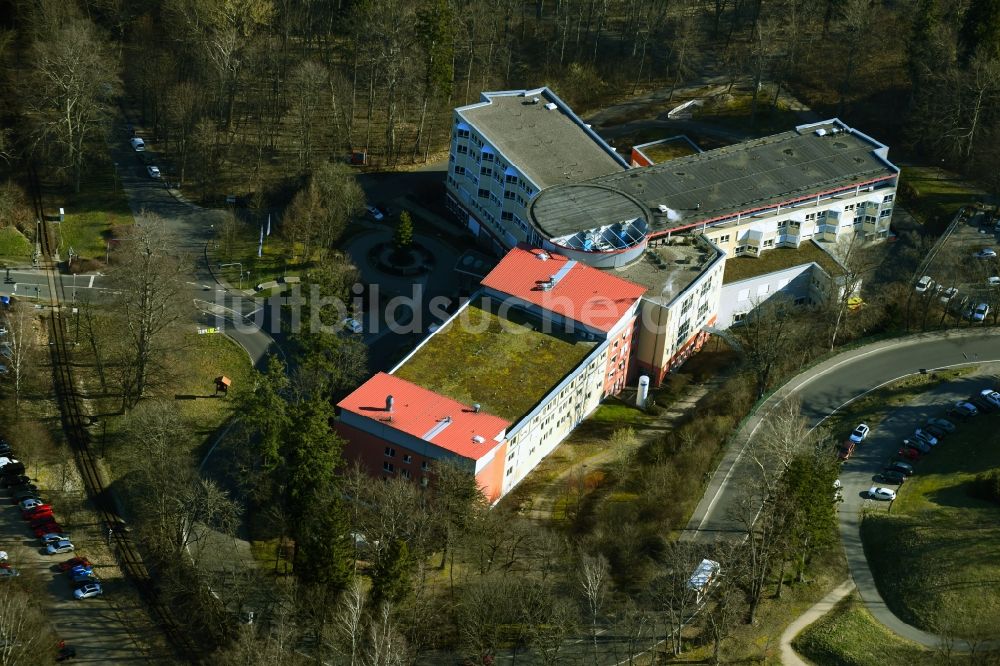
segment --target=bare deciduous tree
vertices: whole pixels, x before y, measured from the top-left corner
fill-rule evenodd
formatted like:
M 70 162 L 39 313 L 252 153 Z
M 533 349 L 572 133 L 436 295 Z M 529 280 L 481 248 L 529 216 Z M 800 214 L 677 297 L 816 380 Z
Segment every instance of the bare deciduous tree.
M 581 558 L 579 574 L 579 582 L 587 607 L 591 628 L 595 662 L 598 657 L 598 624 L 606 593 L 609 574 L 609 565 L 607 559 L 602 555 L 593 556 L 585 555 Z

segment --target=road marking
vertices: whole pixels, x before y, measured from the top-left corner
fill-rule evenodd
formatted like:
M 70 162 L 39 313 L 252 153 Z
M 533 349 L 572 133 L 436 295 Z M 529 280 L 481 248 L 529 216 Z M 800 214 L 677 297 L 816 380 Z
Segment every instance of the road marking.
M 88 288 L 93 288 L 94 282 L 96 276 L 92 275 L 91 274 L 90 279 L 88 284 Z

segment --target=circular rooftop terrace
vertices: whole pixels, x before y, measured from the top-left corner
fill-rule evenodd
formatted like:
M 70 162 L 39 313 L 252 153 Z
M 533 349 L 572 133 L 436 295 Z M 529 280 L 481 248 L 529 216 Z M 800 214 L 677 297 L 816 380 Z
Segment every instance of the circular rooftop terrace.
M 576 183 L 557 186 L 543 190 L 529 204 L 528 217 L 542 236 L 560 250 L 571 250 L 577 253 L 608 253 L 619 254 L 631 250 L 644 248 L 649 230 L 648 210 L 639 200 L 617 189 L 594 183 Z

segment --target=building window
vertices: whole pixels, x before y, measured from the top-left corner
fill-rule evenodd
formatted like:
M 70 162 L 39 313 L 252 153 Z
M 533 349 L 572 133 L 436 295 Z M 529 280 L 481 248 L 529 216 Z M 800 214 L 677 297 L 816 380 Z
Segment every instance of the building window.
M 734 254 L 738 256 L 738 255 L 742 255 L 746 251 L 746 247 L 741 245 L 742 246 L 737 246 L 734 251 Z
M 885 195 L 883 199 L 883 203 L 887 203 L 893 201 L 895 195 L 891 194 L 887 194 L 889 195 Z
M 502 211 L 501 214 L 501 219 L 505 221 L 512 221 L 514 216 L 512 212 L 508 211 Z
M 517 176 L 513 174 L 507 174 L 505 177 L 505 182 L 509 184 L 516 184 L 518 180 Z
M 777 227 L 779 230 L 784 229 L 786 229 L 788 225 L 788 220 L 783 220 L 778 222 Z
M 403 478 L 408 480 L 411 479 L 411 473 L 406 469 L 402 469 L 401 471 L 401 475 Z
M 383 463 L 383 470 L 388 473 L 394 473 L 394 465 L 387 461 Z
M 699 308 L 698 315 L 699 319 L 703 319 L 707 314 L 709 310 L 709 303 L 702 303 Z
M 774 240 L 772 239 L 765 239 L 763 243 L 763 247 L 765 248 L 769 248 L 774 246 Z
M 514 469 L 513 465 L 506 470 L 506 475 L 508 476 L 512 475 Z
M 880 218 L 884 218 L 890 216 L 892 213 L 892 209 L 888 209 L 881 211 L 879 216 Z
M 491 153 L 484 152 L 482 155 L 482 161 L 487 162 L 493 162 L 495 158 L 493 154 Z
M 466 171 L 465 167 L 463 166 L 457 166 L 459 165 L 455 166 L 454 171 L 456 175 L 465 175 Z
M 396 453 L 395 449 L 391 447 L 385 447 L 385 451 L 384 452 L 386 457 L 395 457 Z
M 721 244 L 724 243 L 728 243 L 730 240 L 730 236 L 731 235 L 728 234 L 718 237 L 716 242 Z
M 492 169 L 491 169 L 487 167 L 481 167 L 480 171 L 481 175 L 488 176 L 486 177 L 492 176 Z
M 816 213 L 810 213 L 805 215 L 805 221 L 812 221 L 816 219 Z
M 491 201 L 494 205 L 498 207 L 502 207 L 502 203 L 500 199 L 494 194 L 490 193 L 489 197 Z
M 509 200 L 514 200 L 516 196 L 514 191 L 512 190 L 508 190 L 504 192 L 504 199 Z
M 480 188 L 479 190 L 478 188 L 478 196 L 479 198 L 488 199 L 490 195 L 490 193 L 488 189 L 484 189 Z
M 469 138 L 470 136 L 470 131 L 467 129 L 463 129 L 459 128 L 456 133 L 458 138 Z
M 464 155 L 468 154 L 468 148 L 466 145 L 462 144 L 457 144 L 456 150 L 458 154 L 462 154 Z
M 412 456 L 409 454 L 404 454 L 403 457 L 403 462 L 407 464 L 411 463 L 412 461 Z
M 747 313 L 735 313 L 733 317 L 733 322 L 736 323 L 741 322 L 747 315 Z
M 424 471 L 428 471 L 430 466 L 428 462 L 424 460 L 421 464 L 421 469 Z

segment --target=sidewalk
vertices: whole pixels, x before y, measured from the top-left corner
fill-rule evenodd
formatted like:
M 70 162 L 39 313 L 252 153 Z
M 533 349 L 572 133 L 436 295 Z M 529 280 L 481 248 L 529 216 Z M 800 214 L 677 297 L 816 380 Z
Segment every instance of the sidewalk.
M 804 661 L 794 650 L 791 644 L 795 637 L 807 627 L 821 618 L 831 610 L 854 589 L 854 583 L 852 579 L 847 579 L 790 624 L 783 633 L 780 639 L 781 661 L 784 666 L 809 666 L 809 662 Z

